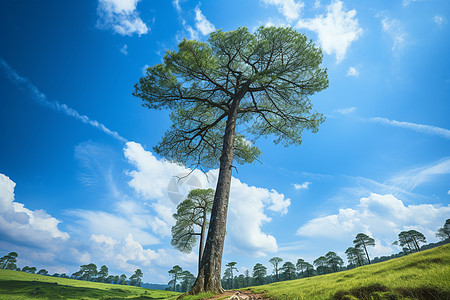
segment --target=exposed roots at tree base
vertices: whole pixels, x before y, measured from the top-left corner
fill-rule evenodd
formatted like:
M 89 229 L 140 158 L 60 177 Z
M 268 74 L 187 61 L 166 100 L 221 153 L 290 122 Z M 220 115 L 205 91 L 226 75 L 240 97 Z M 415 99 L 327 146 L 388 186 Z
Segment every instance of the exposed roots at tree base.
M 240 290 L 236 291 L 224 290 L 222 288 L 223 292 L 219 293 L 214 296 L 207 298 L 202 298 L 198 300 L 214 300 L 218 299 L 223 300 L 258 300 L 269 299 L 263 295 L 265 294 L 255 294 L 253 293 L 249 290 Z M 183 297 L 188 294 L 184 294 L 177 298 L 178 299 L 183 299 Z

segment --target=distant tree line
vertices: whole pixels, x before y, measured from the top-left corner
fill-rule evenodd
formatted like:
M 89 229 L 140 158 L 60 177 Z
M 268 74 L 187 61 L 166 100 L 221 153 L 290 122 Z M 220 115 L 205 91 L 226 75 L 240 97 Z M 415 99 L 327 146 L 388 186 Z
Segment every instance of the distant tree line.
M 116 284 L 137 286 L 141 286 L 142 282 L 143 272 L 138 268 L 135 273 L 128 278 L 125 274 L 117 275 L 109 275 L 109 270 L 107 266 L 103 264 L 98 270 L 96 265 L 92 263 L 80 266 L 80 270 L 69 276 L 64 273 L 61 274 L 57 273 L 50 275 L 46 269 L 40 269 L 38 272 L 36 267 L 24 266 L 22 269 L 16 266 L 18 255 L 16 252 L 11 252 L 0 258 L 0 269 L 5 269 L 24 272 L 32 274 L 36 274 L 55 277 L 66 278 L 89 281 Z
M 222 280 L 222 286 L 226 289 L 238 289 L 253 286 L 261 285 L 281 281 L 291 280 L 336 272 L 354 268 L 368 264 L 380 262 L 444 244 L 450 242 L 450 219 L 448 219 L 443 227 L 438 229 L 436 236 L 442 240 L 440 243 L 425 245 L 426 239 L 423 234 L 415 230 L 403 231 L 398 234 L 398 240 L 392 244 L 403 247 L 403 251 L 399 253 L 388 256 L 370 258 L 370 247 L 375 246 L 375 239 L 364 233 L 358 233 L 353 242 L 353 246 L 348 248 L 345 252 L 348 262 L 347 266 L 344 266 L 344 260 L 334 252 L 330 251 L 324 255 L 319 257 L 310 263 L 301 258 L 297 259 L 296 263 L 288 261 L 283 263 L 283 259 L 279 257 L 272 257 L 267 261 L 273 266 L 273 274 L 267 274 L 267 267 L 260 263 L 255 264 L 252 271 L 245 270 L 238 275 L 237 262 L 230 262 L 226 264 Z M 187 292 L 196 278 L 188 271 L 183 271 L 181 267 L 176 265 L 169 272 L 172 278 L 169 283 L 169 290 L 183 292 Z

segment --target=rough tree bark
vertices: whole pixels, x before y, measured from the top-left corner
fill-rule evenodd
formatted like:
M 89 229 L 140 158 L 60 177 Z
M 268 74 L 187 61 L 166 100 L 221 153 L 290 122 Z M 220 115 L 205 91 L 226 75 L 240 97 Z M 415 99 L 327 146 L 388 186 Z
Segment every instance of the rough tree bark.
M 235 97 L 230 108 L 227 120 L 220 163 L 218 181 L 214 198 L 206 244 L 203 255 L 198 276 L 189 294 L 198 294 L 205 291 L 216 293 L 220 293 L 224 292 L 221 283 L 221 268 L 223 249 L 225 237 L 228 207 L 231 183 L 234 153 L 234 144 L 236 131 L 235 129 L 239 104 L 248 89 L 250 82 L 244 85 L 239 93 Z

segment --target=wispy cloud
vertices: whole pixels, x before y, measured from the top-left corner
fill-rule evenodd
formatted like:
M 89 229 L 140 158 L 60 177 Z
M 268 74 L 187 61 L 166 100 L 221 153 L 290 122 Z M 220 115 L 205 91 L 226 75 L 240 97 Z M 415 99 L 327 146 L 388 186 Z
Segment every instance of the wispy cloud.
M 397 19 L 391 19 L 387 17 L 386 17 L 381 20 L 382 27 L 385 32 L 392 38 L 393 42 L 392 50 L 394 53 L 398 53 L 398 51 L 402 50 L 406 44 L 407 40 L 407 33 L 405 32 L 403 24 Z
M 348 115 L 356 111 L 358 109 L 355 107 L 349 107 L 345 108 L 342 108 L 334 110 L 333 112 L 336 112 L 343 115 Z
M 97 25 L 98 28 L 103 29 L 111 29 L 115 32 L 121 35 L 129 35 L 138 34 L 139 36 L 147 33 L 149 29 L 139 16 L 136 8 L 137 4 L 140 0 L 99 0 L 97 11 L 99 18 Z
M 201 11 L 199 6 L 198 5 L 195 9 L 195 19 L 196 23 L 195 24 L 197 29 L 202 35 L 206 35 L 210 33 L 215 30 L 216 30 L 215 26 L 209 21 L 207 19 L 203 14 Z
M 121 49 L 120 47 L 120 52 L 125 55 L 128 55 L 128 51 L 127 50 L 128 46 L 129 45 L 125 44 L 124 45 Z
M 436 15 L 435 17 L 434 15 L 433 21 L 440 27 L 441 27 L 445 24 L 447 23 L 447 19 L 441 15 Z
M 311 182 L 305 182 L 301 184 L 293 184 L 294 188 L 297 190 L 309 189 L 309 187 L 311 184 Z
M 403 122 L 394 120 L 390 120 L 386 118 L 378 117 L 374 117 L 376 118 L 371 118 L 369 119 L 370 121 L 382 124 L 387 125 L 404 128 L 411 129 L 415 131 L 431 135 L 436 135 L 442 137 L 446 139 L 450 139 L 450 130 L 438 127 L 433 126 L 414 123 L 408 122 Z
M 329 5 L 327 7 L 327 12 L 326 16 L 322 15 L 317 16 L 311 19 L 300 19 L 295 28 L 305 28 L 316 32 L 318 36 L 320 46 L 326 53 L 330 55 L 334 53 L 336 56 L 337 63 L 341 62 L 345 57 L 346 53 L 352 42 L 356 41 L 362 35 L 363 31 L 355 17 L 357 12 L 355 10 L 345 11 L 343 2 L 339 1 L 334 1 Z
M 450 157 L 448 157 L 419 168 L 412 169 L 406 172 L 404 172 L 395 176 L 388 181 L 389 184 L 399 187 L 403 189 L 412 191 L 418 186 L 426 182 L 430 181 L 437 176 L 442 175 L 450 174 Z
M 269 4 L 277 6 L 280 13 L 285 17 L 287 21 L 292 21 L 298 19 L 299 16 L 302 8 L 304 7 L 304 3 L 300 1 L 297 2 L 293 0 L 262 0 L 265 4 Z
M 30 93 L 32 99 L 39 104 L 45 107 L 49 108 L 53 110 L 62 112 L 65 114 L 92 126 L 98 129 L 120 141 L 124 143 L 128 141 L 116 132 L 109 129 L 104 125 L 95 120 L 91 120 L 88 116 L 80 114 L 78 111 L 56 101 L 52 101 L 27 79 L 19 75 L 4 59 L 0 57 L 0 63 L 1 67 L 6 74 L 9 79 L 20 88 Z

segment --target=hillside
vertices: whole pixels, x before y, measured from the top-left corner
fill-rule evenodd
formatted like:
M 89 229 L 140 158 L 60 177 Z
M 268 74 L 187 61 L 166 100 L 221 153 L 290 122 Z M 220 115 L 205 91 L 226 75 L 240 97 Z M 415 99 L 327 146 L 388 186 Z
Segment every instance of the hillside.
M 0 270 L 0 299 L 176 299 L 179 293 L 157 290 L 153 290 L 132 286 L 117 285 L 76 280 L 46 276 L 8 270 Z
M 265 296 L 271 299 L 450 299 L 450 243 L 443 246 L 383 262 L 346 271 L 319 276 L 275 283 L 250 288 L 251 292 L 260 293 L 265 292 Z

